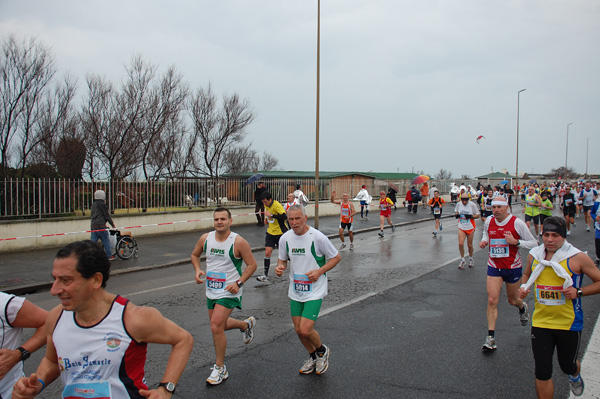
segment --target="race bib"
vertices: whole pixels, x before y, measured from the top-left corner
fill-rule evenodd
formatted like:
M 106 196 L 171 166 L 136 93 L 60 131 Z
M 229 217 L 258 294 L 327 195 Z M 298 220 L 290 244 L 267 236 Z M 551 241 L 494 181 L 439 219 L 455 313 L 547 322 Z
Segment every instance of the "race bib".
M 492 205 L 490 204 L 486 204 L 485 206 L 485 210 L 487 211 L 491 211 L 492 209 Z
M 105 382 L 85 383 L 75 383 L 66 385 L 62 393 L 62 398 L 67 399 L 112 399 L 110 385 L 106 380 Z
M 469 224 L 470 224 L 470 221 L 463 215 L 461 215 L 459 221 L 459 223 L 464 225 Z
M 554 306 L 563 305 L 566 303 L 566 299 L 561 291 L 563 287 L 561 286 L 548 286 L 536 284 L 536 296 L 538 303 L 549 306 Z
M 505 258 L 509 256 L 509 245 L 506 241 L 506 239 L 490 239 L 490 258 Z
M 384 211 L 388 208 L 387 207 L 386 205 L 381 205 L 381 210 Z
M 294 286 L 294 290 L 299 293 L 312 292 L 312 283 L 308 277 L 307 275 L 298 274 L 294 274 L 294 281 L 293 279 Z
M 207 276 L 206 280 L 207 288 L 213 291 L 220 291 L 224 290 L 226 282 L 226 272 L 215 272 L 209 271 L 211 272 L 207 272 Z
M 573 202 L 572 199 L 565 199 L 564 201 L 564 205 L 566 206 L 570 206 L 572 203 Z
M 433 214 L 436 215 L 442 214 L 441 213 L 441 209 L 439 208 L 434 208 L 433 210 Z

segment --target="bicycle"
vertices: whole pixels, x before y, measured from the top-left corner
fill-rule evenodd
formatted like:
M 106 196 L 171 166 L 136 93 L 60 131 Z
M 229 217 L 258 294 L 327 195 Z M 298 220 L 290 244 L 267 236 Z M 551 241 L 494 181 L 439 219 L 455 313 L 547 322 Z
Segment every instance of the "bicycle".
M 116 234 L 116 244 L 114 249 L 115 251 L 114 255 L 118 256 L 120 259 L 127 260 L 133 256 L 137 258 L 138 256 L 138 246 L 136 240 L 132 237 L 130 232 L 125 232 L 121 233 L 118 229 L 109 230 L 109 234 L 115 236 Z

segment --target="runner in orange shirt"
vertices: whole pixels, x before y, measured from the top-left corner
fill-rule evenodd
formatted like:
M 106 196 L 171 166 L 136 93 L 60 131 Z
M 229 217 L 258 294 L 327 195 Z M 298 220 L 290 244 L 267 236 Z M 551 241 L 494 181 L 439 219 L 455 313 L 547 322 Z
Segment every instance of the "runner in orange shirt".
M 428 204 L 431 208 L 431 210 L 435 220 L 435 229 L 433 232 L 434 236 L 437 236 L 438 232 L 442 230 L 441 217 L 442 213 L 442 209 L 445 204 L 444 199 L 439 196 L 439 192 L 436 190 L 434 193 L 434 197 L 429 200 Z
M 353 226 L 353 218 L 356 213 L 354 206 L 350 201 L 348 193 L 342 193 L 342 200 L 335 200 L 335 196 L 336 192 L 332 190 L 331 199 L 332 203 L 340 205 L 340 215 L 339 236 L 342 243 L 339 249 L 341 250 L 346 247 L 344 240 L 344 231 L 347 227 L 350 241 L 350 245 L 349 249 L 352 250 L 354 249 L 353 241 L 354 239 Z

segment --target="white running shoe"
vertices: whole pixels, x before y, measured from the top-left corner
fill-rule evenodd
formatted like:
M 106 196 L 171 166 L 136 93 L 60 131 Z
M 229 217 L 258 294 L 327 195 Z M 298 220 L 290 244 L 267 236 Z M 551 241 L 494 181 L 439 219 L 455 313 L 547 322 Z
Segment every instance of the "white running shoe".
M 590 232 L 590 228 L 587 224 L 586 226 L 586 231 L 589 232 Z
M 243 340 L 245 344 L 248 344 L 252 342 L 253 338 L 253 329 L 255 325 L 256 321 L 255 316 L 251 316 L 244 320 L 248 325 L 247 329 L 243 332 L 244 335 Z
M 474 266 L 474 260 L 471 256 L 469 259 L 468 267 L 471 268 L 475 267 Z
M 396 230 L 396 229 L 395 225 L 391 225 L 393 226 L 391 227 L 393 234 Z
M 437 231 L 435 230 L 431 233 L 435 236 L 437 235 Z
M 482 349 L 488 351 L 495 350 L 497 347 L 495 340 L 495 338 L 491 336 L 487 336 L 485 341 L 482 347 Z
M 571 235 L 570 231 L 567 231 L 567 234 L 565 235 L 570 236 Z
M 529 320 L 528 307 L 526 303 L 524 301 L 523 303 L 524 307 L 524 311 L 522 314 L 519 309 L 519 314 L 520 322 L 522 326 L 526 326 L 527 325 Z
M 228 373 L 225 365 L 222 366 L 224 367 L 220 367 L 216 364 L 213 364 L 215 365 L 211 368 L 212 370 L 211 375 L 207 378 L 206 382 L 209 384 L 213 385 L 217 385 L 221 383 L 226 379 L 228 378 Z
M 379 237 L 384 237 L 384 235 L 383 231 L 380 231 L 378 234 Z
M 302 374 L 311 374 L 315 369 L 317 360 L 310 357 L 309 358 L 302 366 L 298 371 Z
M 340 250 L 344 250 L 342 249 L 346 248 L 346 244 L 344 243 L 342 243 L 339 249 Z
M 349 249 L 349 250 L 353 250 L 354 248 L 353 242 L 352 244 L 351 242 Z
M 325 352 L 321 355 L 317 354 L 317 356 L 315 368 L 316 374 L 322 374 L 326 372 L 328 368 L 329 364 L 329 359 L 330 351 L 328 347 L 324 345 L 323 345 L 325 348 Z
M 458 269 L 464 269 L 464 268 L 466 265 L 467 264 L 465 259 L 463 258 L 462 258 L 458 267 Z
M 577 379 L 578 380 L 572 380 L 570 376 L 569 377 L 569 382 L 570 388 L 574 396 L 580 396 L 583 394 L 584 390 L 584 382 L 582 378 L 580 373 Z
M 269 280 L 268 276 L 264 275 L 260 275 L 262 276 L 258 276 L 256 279 L 261 282 L 269 282 Z

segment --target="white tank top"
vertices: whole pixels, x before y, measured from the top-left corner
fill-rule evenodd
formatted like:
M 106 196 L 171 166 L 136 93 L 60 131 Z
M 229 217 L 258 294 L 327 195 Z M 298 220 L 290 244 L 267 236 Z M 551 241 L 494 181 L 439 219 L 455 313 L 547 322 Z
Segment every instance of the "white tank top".
M 13 350 L 19 347 L 22 337 L 22 328 L 14 327 L 11 324 L 15 319 L 24 302 L 24 298 L 0 292 L 0 328 L 1 326 L 0 337 L 1 349 L 9 349 Z M 23 377 L 23 362 L 18 362 L 0 381 L 0 397 L 5 398 L 10 398 L 12 394 L 12 388 L 18 378 Z
M 74 312 L 62 311 L 53 332 L 53 340 L 57 355 L 59 367 L 64 388 L 62 397 L 103 398 L 109 397 L 113 399 L 133 398 L 140 399 L 139 389 L 147 389 L 144 373 L 144 367 L 146 359 L 146 344 L 136 342 L 129 334 L 124 325 L 123 316 L 128 302 L 125 298 L 117 296 L 105 318 L 92 327 L 82 327 L 76 322 Z
M 239 279 L 242 273 L 242 267 L 243 259 L 235 257 L 234 250 L 235 239 L 239 234 L 231 232 L 225 241 L 220 242 L 215 239 L 215 231 L 209 233 L 204 245 L 204 251 L 206 255 L 206 262 L 207 266 L 206 277 L 206 294 L 209 299 L 234 298 L 241 298 L 243 289 L 241 289 L 235 295 L 224 289 L 228 285 L 234 283 Z

